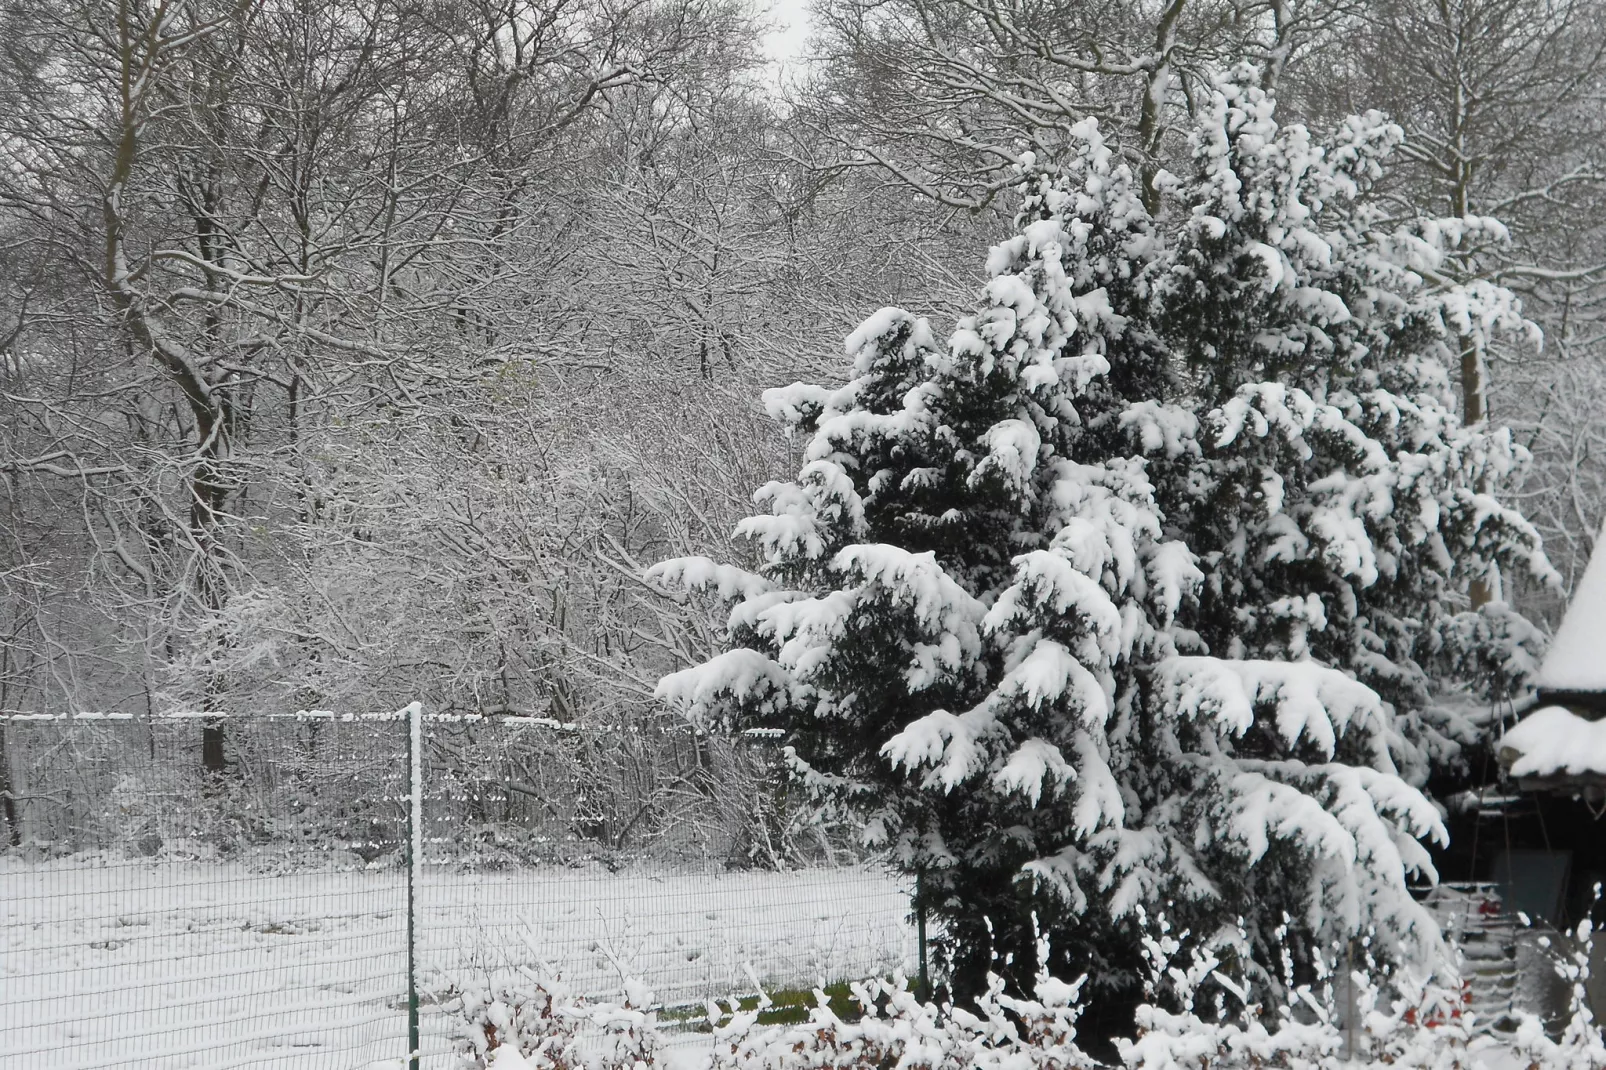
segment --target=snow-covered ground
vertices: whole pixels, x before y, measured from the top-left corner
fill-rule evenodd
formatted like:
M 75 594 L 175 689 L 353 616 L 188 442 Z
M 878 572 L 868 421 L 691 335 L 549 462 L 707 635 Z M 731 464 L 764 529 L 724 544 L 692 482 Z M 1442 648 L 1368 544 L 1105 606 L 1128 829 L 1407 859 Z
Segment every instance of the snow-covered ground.
M 406 1050 L 406 892 L 398 869 L 266 875 L 224 864 L 87 865 L 81 862 L 22 863 L 0 859 L 0 1065 L 9 1070 L 272 1067 L 277 1070 L 363 1067 L 396 1059 Z M 418 895 L 418 963 L 426 998 L 422 1018 L 425 1067 L 452 1066 L 450 1022 L 431 1002 L 503 965 L 551 963 L 577 992 L 617 992 L 620 973 L 645 979 L 667 1003 L 750 989 L 748 966 L 768 985 L 809 984 L 912 967 L 908 893 L 892 877 L 859 868 L 790 873 L 686 873 L 532 869 L 484 873 L 426 870 Z

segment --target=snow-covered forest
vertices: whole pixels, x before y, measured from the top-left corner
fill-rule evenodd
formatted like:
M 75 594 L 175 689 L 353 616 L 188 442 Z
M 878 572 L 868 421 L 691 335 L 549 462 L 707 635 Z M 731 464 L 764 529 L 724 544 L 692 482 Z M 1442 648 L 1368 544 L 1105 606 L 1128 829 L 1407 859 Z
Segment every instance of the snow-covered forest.
M 1564 581 L 1580 568 L 1601 518 L 1606 191 L 1603 6 L 1592 0 L 1254 0 L 1100 4 L 971 0 L 822 3 L 781 13 L 715 0 L 158 3 L 16 1 L 0 15 L 0 256 L 0 532 L 0 708 L 18 711 L 388 709 L 420 697 L 432 710 L 539 713 L 578 722 L 660 719 L 653 682 L 719 647 L 708 620 L 658 598 L 639 578 L 653 561 L 697 552 L 723 558 L 755 487 L 796 470 L 800 451 L 761 410 L 763 388 L 843 379 L 842 340 L 880 306 L 898 304 L 946 331 L 983 280 L 986 248 L 1009 233 L 1021 161 L 1052 170 L 1079 151 L 1073 126 L 1090 116 L 1156 214 L 1181 211 L 1150 178 L 1187 168 L 1189 117 L 1208 107 L 1212 79 L 1241 60 L 1254 63 L 1282 121 L 1327 131 L 1346 115 L 1379 108 L 1404 131 L 1384 184 L 1366 194 L 1384 215 L 1460 218 L 1435 279 L 1508 286 L 1544 337 L 1513 334 L 1451 369 L 1468 425 L 1488 416 L 1533 456 L 1502 492 L 1535 526 Z M 780 17 L 802 20 L 810 35 L 780 64 L 771 32 Z M 1507 594 L 1540 621 L 1558 607 L 1556 595 L 1517 584 Z
M 536 719 L 567 740 L 516 757 L 556 832 L 615 852 L 718 827 L 747 865 L 854 856 L 865 846 L 920 881 L 949 991 L 1004 1021 L 1095 1014 L 1099 1037 L 1149 1016 L 1192 1012 L 1206 976 L 1289 1002 L 1323 985 L 1335 950 L 1364 934 L 1380 976 L 1406 967 L 1455 971 L 1437 923 L 1419 899 L 1447 837 L 1447 796 L 1487 780 L 1493 715 L 1522 697 L 1606 515 L 1606 0 L 821 0 L 773 9 L 741 0 L 8 0 L 0 6 L 0 715 L 193 712 L 197 783 L 229 775 L 243 744 L 227 715 L 394 710 L 417 701 L 435 717 Z M 0 730 L 0 848 L 22 843 Z M 504 770 L 471 739 L 451 768 Z M 1157 1010 L 1156 986 L 1186 989 L 1185 1011 Z M 907 999 L 902 1030 L 938 1029 Z M 1181 946 L 1145 919 L 1209 937 Z

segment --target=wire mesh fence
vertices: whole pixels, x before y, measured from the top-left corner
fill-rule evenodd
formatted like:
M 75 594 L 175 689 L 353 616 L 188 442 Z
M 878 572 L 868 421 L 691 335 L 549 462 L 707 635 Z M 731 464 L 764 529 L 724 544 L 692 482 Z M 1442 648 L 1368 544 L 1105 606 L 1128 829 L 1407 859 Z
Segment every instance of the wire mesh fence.
M 728 747 L 686 731 L 660 738 L 613 725 L 607 737 L 539 718 L 418 717 L 418 776 L 411 772 L 406 716 L 288 716 L 0 717 L 0 1066 L 17 1070 L 118 1067 L 378 1068 L 407 1065 L 410 996 L 416 992 L 420 1067 L 457 1066 L 461 1024 L 452 1014 L 453 998 L 516 966 L 590 996 L 617 992 L 624 977 L 645 981 L 665 1007 L 767 987 L 798 987 L 916 968 L 909 886 L 817 829 L 799 831 L 771 750 L 761 741 Z M 409 823 L 418 798 L 416 866 Z

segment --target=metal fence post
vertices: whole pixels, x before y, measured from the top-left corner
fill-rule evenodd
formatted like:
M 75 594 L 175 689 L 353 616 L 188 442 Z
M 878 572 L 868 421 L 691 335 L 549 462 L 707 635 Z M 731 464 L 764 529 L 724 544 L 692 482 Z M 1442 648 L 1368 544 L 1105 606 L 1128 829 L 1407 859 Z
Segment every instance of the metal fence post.
M 919 999 L 923 1002 L 930 1001 L 931 995 L 927 956 L 927 912 L 922 871 L 917 871 L 916 878 L 915 904 L 919 963 L 918 970 Z
M 416 963 L 416 887 L 422 862 L 422 717 L 421 702 L 415 701 L 405 709 L 408 722 L 409 801 L 407 863 L 407 956 L 409 1068 L 418 1070 L 420 1059 L 420 1029 Z
M 1359 997 L 1355 980 L 1355 940 L 1352 936 L 1346 943 L 1344 961 L 1345 974 L 1344 979 L 1344 1048 L 1346 1059 L 1352 1062 L 1357 1059 L 1357 1032 L 1359 1013 Z

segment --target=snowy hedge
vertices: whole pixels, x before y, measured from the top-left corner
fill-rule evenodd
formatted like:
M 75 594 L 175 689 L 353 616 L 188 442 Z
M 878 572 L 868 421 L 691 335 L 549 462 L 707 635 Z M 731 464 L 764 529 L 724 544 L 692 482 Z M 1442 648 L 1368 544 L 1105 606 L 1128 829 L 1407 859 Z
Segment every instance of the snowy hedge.
M 1458 981 L 1391 969 L 1364 956 L 1348 979 L 1326 972 L 1313 983 L 1296 983 L 1291 954 L 1282 959 L 1287 983 L 1279 1002 L 1268 1005 L 1255 996 L 1256 985 L 1197 941 L 1159 921 L 1147 923 L 1143 943 L 1144 996 L 1135 1013 L 1131 1038 L 1117 1042 L 1124 1070 L 1231 1070 L 1272 1067 L 1282 1070 L 1461 1070 L 1496 1064 L 1540 1070 L 1603 1070 L 1606 1052 L 1585 996 L 1591 940 L 1587 921 L 1579 931 L 1581 951 L 1557 959 L 1557 969 L 1572 985 L 1571 1015 L 1558 1037 L 1548 1036 L 1538 1018 L 1519 1015 L 1516 1030 L 1497 1036 L 1481 1030 Z M 1036 950 L 1038 968 L 1025 993 L 1011 996 L 995 971 L 972 1004 L 940 1005 L 919 1000 L 901 978 L 852 985 L 859 1016 L 839 1016 L 821 991 L 806 1021 L 791 1025 L 760 1025 L 765 999 L 748 1011 L 711 1002 L 706 1011 L 710 1043 L 683 1048 L 678 1063 L 708 1065 L 711 1070 L 1089 1070 L 1099 1064 L 1077 1044 L 1084 982 L 1065 983 L 1044 968 L 1049 949 L 1041 939 Z M 627 983 L 622 1002 L 586 1001 L 528 973 L 502 978 L 486 991 L 464 996 L 457 1005 L 467 1038 L 461 1048 L 465 1070 L 638 1070 L 667 1063 L 670 1039 L 651 1009 L 652 993 Z

